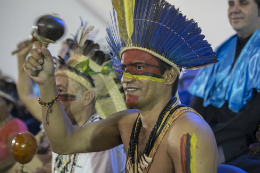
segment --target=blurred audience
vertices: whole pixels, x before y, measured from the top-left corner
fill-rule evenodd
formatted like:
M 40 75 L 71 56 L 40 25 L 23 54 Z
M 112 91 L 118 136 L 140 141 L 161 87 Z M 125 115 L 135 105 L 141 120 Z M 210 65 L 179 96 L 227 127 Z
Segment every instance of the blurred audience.
M 28 130 L 24 122 L 18 118 L 15 118 L 19 113 L 17 106 L 18 97 L 16 88 L 16 84 L 8 77 L 1 75 L 0 78 L 0 172 L 3 173 L 8 172 L 8 169 L 15 163 L 15 159 L 14 159 L 11 151 L 13 138 L 19 133 L 21 132 L 28 131 Z
M 23 69 L 23 64 L 32 47 L 32 44 L 26 45 L 24 40 L 24 42 L 20 42 L 17 46 L 17 47 L 19 51 L 17 54 L 18 70 L 18 77 L 17 90 L 20 98 L 29 112 L 30 112 L 32 116 L 40 122 L 42 121 L 41 116 L 41 107 L 37 101 L 38 97 L 34 94 L 33 88 L 32 81 L 28 78 Z M 36 137 L 38 148 L 37 154 L 33 159 L 32 161 L 27 164 L 24 165 L 24 170 L 31 173 L 33 172 L 36 173 L 52 173 L 51 169 L 52 153 L 49 143 L 43 129 L 43 127 L 41 124 L 41 130 L 37 133 Z M 20 165 L 19 163 L 16 163 L 9 172 L 13 172 L 14 170 L 19 169 Z M 33 119 L 29 124 L 35 124 Z

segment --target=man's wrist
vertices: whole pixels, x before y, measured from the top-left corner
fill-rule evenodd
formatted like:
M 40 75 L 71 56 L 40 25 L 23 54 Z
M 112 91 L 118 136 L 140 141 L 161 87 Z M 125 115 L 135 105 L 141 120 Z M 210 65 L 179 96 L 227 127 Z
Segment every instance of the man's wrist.
M 38 86 L 39 90 L 41 99 L 44 101 L 52 100 L 57 94 L 58 92 L 56 86 L 55 78 L 53 77 L 50 78 L 45 82 L 44 83 L 39 85 L 38 83 Z

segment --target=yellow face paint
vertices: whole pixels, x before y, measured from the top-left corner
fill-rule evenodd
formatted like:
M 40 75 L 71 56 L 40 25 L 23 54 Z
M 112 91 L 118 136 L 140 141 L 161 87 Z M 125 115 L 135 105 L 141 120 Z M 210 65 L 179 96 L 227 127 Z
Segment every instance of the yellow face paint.
M 150 76 L 140 75 L 133 75 L 129 73 L 124 73 L 122 77 L 121 82 L 122 82 L 123 77 L 130 78 L 128 79 L 141 80 L 149 80 L 155 82 L 165 82 L 165 80 L 163 79 L 158 78 Z

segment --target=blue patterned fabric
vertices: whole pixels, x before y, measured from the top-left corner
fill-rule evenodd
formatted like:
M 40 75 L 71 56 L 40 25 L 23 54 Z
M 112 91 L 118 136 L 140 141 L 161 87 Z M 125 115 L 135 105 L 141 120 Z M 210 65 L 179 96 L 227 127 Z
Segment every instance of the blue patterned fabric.
M 260 27 L 251 37 L 247 43 L 242 50 L 233 68 L 232 67 L 235 55 L 236 49 L 237 39 L 237 35 L 233 36 L 220 46 L 216 51 L 218 59 L 220 62 L 213 65 L 200 70 L 195 79 L 189 88 L 190 93 L 204 99 L 203 107 L 210 105 L 220 108 L 227 101 L 229 109 L 236 113 L 237 113 L 244 108 L 248 101 L 252 99 L 253 88 L 260 92 Z

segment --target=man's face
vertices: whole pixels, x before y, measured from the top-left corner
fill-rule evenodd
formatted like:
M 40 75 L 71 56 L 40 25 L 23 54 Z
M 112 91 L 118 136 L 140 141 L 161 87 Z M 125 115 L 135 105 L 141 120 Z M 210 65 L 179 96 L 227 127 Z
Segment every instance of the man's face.
M 228 3 L 229 3 L 228 14 L 229 19 L 231 26 L 232 24 L 233 29 L 237 31 L 238 32 L 242 32 L 244 33 L 253 32 L 249 34 L 252 34 L 259 26 L 259 21 L 260 23 L 258 12 L 258 7 L 254 0 L 229 0 Z
M 135 108 L 139 108 L 148 104 L 152 104 L 158 101 L 161 96 L 165 86 L 164 79 L 160 72 L 158 60 L 151 55 L 143 51 L 137 50 L 127 50 L 122 55 L 121 66 L 123 73 L 122 82 L 126 97 L 126 103 L 127 105 Z
M 76 81 L 72 79 L 65 76 L 57 76 L 56 78 L 56 82 L 57 88 L 60 94 L 60 98 L 59 99 L 66 113 L 73 123 L 74 116 L 81 112 L 82 111 L 84 107 L 81 101 L 82 98 L 80 96 L 80 84 Z

